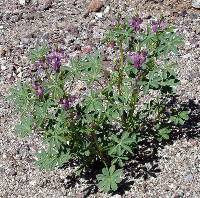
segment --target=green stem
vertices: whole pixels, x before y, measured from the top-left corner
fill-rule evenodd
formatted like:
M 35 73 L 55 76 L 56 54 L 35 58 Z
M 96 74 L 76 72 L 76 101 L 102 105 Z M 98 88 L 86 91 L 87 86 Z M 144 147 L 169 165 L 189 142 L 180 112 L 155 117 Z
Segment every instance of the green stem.
M 123 79 L 123 70 L 124 60 L 123 49 L 123 45 L 122 47 L 123 43 L 124 42 L 120 41 L 120 62 L 118 66 L 118 75 L 119 73 L 118 80 L 118 87 L 119 95 L 122 95 L 122 90 L 121 90 Z
M 107 162 L 106 158 L 103 153 L 103 149 L 98 143 L 97 137 L 95 131 L 93 131 L 92 134 L 92 138 L 95 143 L 95 144 L 97 151 L 98 154 L 100 159 L 101 159 L 104 164 L 108 164 L 105 162 Z
M 134 111 L 136 106 L 136 104 L 138 100 L 139 91 L 139 87 L 137 81 L 137 79 L 134 86 L 136 87 L 133 87 L 133 90 L 131 98 L 130 105 L 131 109 L 130 116 L 133 116 Z M 144 75 L 141 71 L 138 73 L 138 77 L 137 75 L 138 80 Z

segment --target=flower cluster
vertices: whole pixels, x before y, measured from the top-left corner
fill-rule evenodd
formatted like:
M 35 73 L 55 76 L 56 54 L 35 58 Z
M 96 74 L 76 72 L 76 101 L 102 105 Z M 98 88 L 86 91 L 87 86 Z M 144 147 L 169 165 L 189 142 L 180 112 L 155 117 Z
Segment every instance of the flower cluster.
M 136 32 L 139 32 L 141 29 L 141 25 L 143 21 L 142 19 L 136 16 L 134 17 L 130 20 L 129 19 L 129 24 L 131 28 L 134 28 L 132 29 Z M 165 21 L 162 19 L 160 20 L 154 21 L 153 20 L 151 24 L 152 28 L 152 31 L 156 33 L 159 29 L 164 30 L 167 25 Z
M 157 21 L 152 21 L 152 31 L 156 33 L 156 31 L 157 33 L 159 29 L 164 30 L 166 26 L 166 24 L 163 20 L 159 20 Z
M 64 98 L 60 99 L 59 104 L 61 105 L 64 110 L 68 110 L 71 106 L 72 105 L 76 98 L 75 96 L 69 96 L 68 98 Z
M 32 87 L 35 91 L 37 97 L 42 98 L 44 94 L 44 89 L 38 82 L 34 82 L 32 85 Z
M 147 58 L 147 52 L 143 51 L 139 51 L 141 52 L 130 52 L 129 54 L 129 58 L 132 63 L 133 64 L 135 68 L 140 69 L 141 67 L 145 62 Z
M 45 71 L 49 69 L 54 72 L 59 74 L 62 63 L 62 62 L 66 56 L 65 55 L 64 50 L 60 49 L 57 49 L 52 51 L 48 54 L 45 54 L 43 59 L 36 60 L 32 66 L 32 71 L 36 72 L 34 77 L 36 82 L 35 81 L 32 85 L 32 87 L 35 91 L 36 96 L 40 98 L 44 95 L 44 89 L 42 85 L 37 82 L 39 81 L 43 81 L 43 79 L 47 77 L 47 74 L 50 73 Z
M 64 52 L 62 51 L 55 51 L 51 52 L 47 57 L 47 59 L 48 63 L 52 66 L 53 71 L 57 72 L 57 74 L 60 70 L 61 65 L 61 61 L 64 57 Z
M 141 18 L 137 17 L 133 17 L 129 22 L 129 24 L 134 30 L 135 31 L 137 32 L 141 30 L 140 24 L 141 25 L 143 21 Z

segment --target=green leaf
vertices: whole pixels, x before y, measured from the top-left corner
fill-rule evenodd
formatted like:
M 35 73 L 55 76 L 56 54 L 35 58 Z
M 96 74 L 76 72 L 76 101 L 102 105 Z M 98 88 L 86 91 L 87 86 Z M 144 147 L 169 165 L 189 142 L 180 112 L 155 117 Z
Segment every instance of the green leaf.
M 15 87 L 11 89 L 9 96 L 8 95 L 7 99 L 12 101 L 14 102 L 17 109 L 17 111 L 21 112 L 23 114 L 25 112 L 30 111 L 33 106 L 34 98 L 33 93 L 32 95 L 30 86 L 25 83 L 24 84 L 20 83 L 15 86 Z
M 188 120 L 189 116 L 188 117 L 189 112 L 187 111 L 182 111 L 181 113 L 180 111 L 179 117 L 183 119 L 184 120 Z
M 159 35 L 160 44 L 158 48 L 157 47 L 157 51 L 159 55 L 163 55 L 165 56 L 171 52 L 176 53 L 177 53 L 177 46 L 182 44 L 183 42 L 182 38 L 181 37 L 176 35 L 176 33 L 172 31 L 168 32 L 167 31 L 165 32 L 164 33 Z
M 38 46 L 37 48 L 33 49 L 30 50 L 30 56 L 29 54 L 32 63 L 33 63 L 40 60 L 44 59 L 49 50 L 47 46 Z
M 174 122 L 177 126 L 179 124 L 182 125 L 186 122 L 184 121 L 187 121 L 189 118 L 189 114 L 188 116 L 189 112 L 187 111 L 181 111 L 183 112 L 179 112 L 178 115 L 176 115 L 170 116 L 170 121 Z
M 21 117 L 21 123 L 16 125 L 15 128 L 16 132 L 20 137 L 24 137 L 28 135 L 32 132 L 32 126 L 33 122 L 32 117 L 31 117 L 27 115 L 23 117 Z
M 102 102 L 98 96 L 96 94 L 92 93 L 91 94 L 91 95 L 86 98 L 84 102 L 85 108 L 86 106 L 85 111 L 87 113 L 94 112 L 98 112 L 100 113 L 105 110 L 104 109 Z
M 66 153 L 62 151 L 60 152 L 53 150 L 46 150 L 48 151 L 43 150 L 37 154 L 38 161 L 37 159 L 36 163 L 40 168 L 42 170 L 52 170 L 56 167 L 60 167 L 61 166 L 68 161 L 71 157 L 69 153 Z
M 167 128 L 161 128 L 160 130 L 159 128 L 159 133 L 158 134 L 160 139 L 163 140 L 161 139 L 168 140 L 169 139 L 169 135 L 171 132 L 171 130 Z
M 124 132 L 121 137 L 122 138 L 118 138 L 116 135 L 112 135 L 111 138 L 112 142 L 113 140 L 113 146 L 109 148 L 109 152 L 108 150 L 109 155 L 113 156 L 114 155 L 121 156 L 125 153 L 124 152 L 134 153 L 132 151 L 132 145 L 136 143 L 136 140 L 133 138 L 128 136 L 131 135 L 127 132 Z
M 54 128 L 47 131 L 46 132 L 44 135 L 44 141 L 49 143 L 47 144 L 49 144 L 51 148 L 62 149 L 60 148 L 65 146 L 63 145 L 67 145 L 67 136 L 68 132 L 67 128 L 63 128 L 57 125 L 55 125 Z
M 59 99 L 63 97 L 64 96 L 64 92 L 62 88 L 61 89 L 60 85 L 56 84 L 53 84 L 49 86 L 48 89 L 48 93 L 51 94 L 52 94 L 54 100 L 55 99 Z
M 98 174 L 97 176 L 97 180 L 99 181 L 98 185 L 104 192 L 115 191 L 117 190 L 119 182 L 120 183 L 122 179 L 121 177 L 122 175 L 122 171 L 120 168 L 119 170 L 115 170 L 115 166 L 113 165 L 108 169 L 107 167 L 102 169 L 102 174 Z

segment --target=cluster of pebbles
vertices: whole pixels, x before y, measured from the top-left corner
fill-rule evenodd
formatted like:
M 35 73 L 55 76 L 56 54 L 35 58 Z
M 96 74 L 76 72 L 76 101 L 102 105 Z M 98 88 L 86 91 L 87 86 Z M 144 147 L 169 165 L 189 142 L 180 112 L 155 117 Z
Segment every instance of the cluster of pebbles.
M 91 12 L 85 15 L 90 1 L 80 0 L 53 0 L 51 6 L 44 7 L 30 2 L 22 6 L 18 0 L 12 0 L 8 1 L 0 0 L 0 198 L 17 198 L 28 197 L 32 198 L 75 197 L 113 197 L 164 198 L 168 197 L 179 198 L 183 197 L 194 198 L 200 197 L 200 143 L 199 136 L 200 108 L 199 104 L 200 98 L 200 10 L 192 8 L 190 0 L 183 0 L 179 1 L 171 0 L 148 0 L 111 0 L 103 1 L 103 6 L 96 12 Z M 150 157 L 140 163 L 138 162 L 131 162 L 127 169 L 126 180 L 117 194 L 111 195 L 106 195 L 100 192 L 96 192 L 95 188 L 91 182 L 82 178 L 76 178 L 72 173 L 76 167 L 75 164 L 63 169 L 59 169 L 52 171 L 40 171 L 35 164 L 35 153 L 42 148 L 41 138 L 34 134 L 24 139 L 18 138 L 14 132 L 14 126 L 19 121 L 19 117 L 14 111 L 13 106 L 6 99 L 10 89 L 18 80 L 26 80 L 30 78 L 30 62 L 28 57 L 29 51 L 32 48 L 39 42 L 44 40 L 48 42 L 50 46 L 60 46 L 68 53 L 69 57 L 80 56 L 97 48 L 100 49 L 109 62 L 114 57 L 113 49 L 103 44 L 101 40 L 103 35 L 112 23 L 119 12 L 125 17 L 129 17 L 133 14 L 138 14 L 144 18 L 158 17 L 162 14 L 167 22 L 174 24 L 177 31 L 185 40 L 185 45 L 180 48 L 178 56 L 173 58 L 178 62 L 178 74 L 181 81 L 178 92 L 179 96 L 179 102 L 185 104 L 190 108 L 192 115 L 191 122 L 192 126 L 187 126 L 179 131 L 181 137 L 177 138 L 161 148 L 157 149 L 157 154 L 155 160 Z

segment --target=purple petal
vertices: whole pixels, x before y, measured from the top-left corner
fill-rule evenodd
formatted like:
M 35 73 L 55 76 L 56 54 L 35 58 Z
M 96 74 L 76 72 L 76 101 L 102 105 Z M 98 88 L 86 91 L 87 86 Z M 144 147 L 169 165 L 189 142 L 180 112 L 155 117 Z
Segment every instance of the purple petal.
M 54 51 L 50 53 L 47 57 L 47 60 L 50 65 L 52 65 L 52 69 L 56 72 L 59 72 L 60 71 L 61 63 L 61 62 L 64 57 L 64 51 L 62 50 L 58 50 L 60 51 Z
M 69 109 L 72 105 L 74 101 L 76 98 L 75 96 L 69 96 L 71 97 L 61 99 L 59 102 L 59 103 L 62 107 L 65 111 L 66 110 Z
M 44 94 L 44 89 L 40 86 L 39 86 L 36 92 L 36 94 L 38 97 L 42 97 Z
M 129 54 L 129 57 L 131 61 L 135 68 L 139 69 L 139 67 L 140 69 L 143 63 L 144 65 L 145 60 L 146 62 L 147 56 L 147 52 L 143 51 L 134 53 L 130 52 Z
M 152 24 L 152 30 L 153 32 L 157 32 L 159 27 L 159 22 L 153 21 Z
M 162 30 L 164 30 L 165 29 L 167 25 L 165 21 L 161 20 L 157 21 L 152 21 L 152 31 L 156 33 L 159 29 Z
M 167 26 L 167 22 L 166 22 L 162 20 L 160 22 L 160 26 L 161 30 L 164 30 Z
M 143 20 L 141 18 L 137 17 L 133 17 L 129 22 L 129 24 L 136 32 L 140 31 L 141 28 L 140 27 L 141 23 L 142 25 Z
M 34 82 L 32 85 L 32 87 L 35 91 L 36 96 L 41 97 L 39 98 L 43 97 L 44 93 L 44 89 L 43 88 L 38 82 Z

